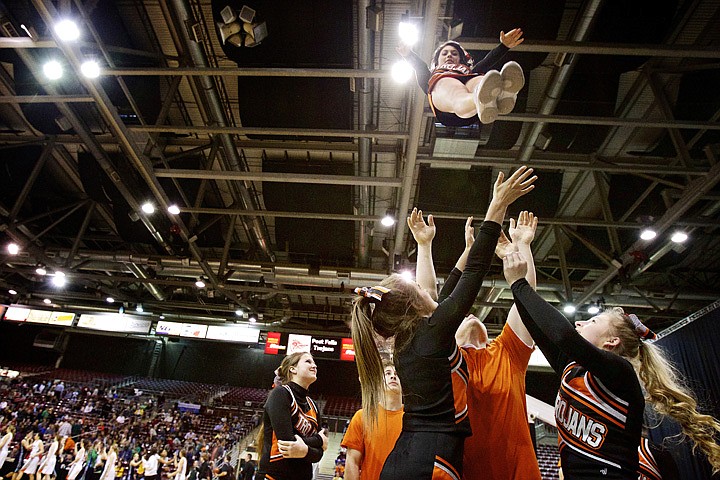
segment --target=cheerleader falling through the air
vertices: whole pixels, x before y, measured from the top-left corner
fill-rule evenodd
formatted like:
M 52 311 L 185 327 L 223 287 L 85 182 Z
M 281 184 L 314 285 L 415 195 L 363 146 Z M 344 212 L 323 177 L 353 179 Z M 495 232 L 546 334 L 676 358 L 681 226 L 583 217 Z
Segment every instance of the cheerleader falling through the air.
M 436 49 L 429 69 L 423 60 L 405 44 L 401 43 L 397 48 L 398 53 L 408 61 L 415 71 L 418 84 L 428 96 L 431 107 L 438 121 L 447 126 L 467 126 L 479 121 L 484 124 L 493 123 L 498 116 L 510 113 L 515 105 L 517 94 L 522 88 L 525 82 L 523 71 L 519 64 L 513 61 L 505 63 L 499 71 L 493 69 L 509 49 L 513 48 L 523 42 L 522 29 L 516 28 L 506 33 L 500 32 L 500 44 L 475 64 L 472 58 L 459 43 L 452 41 L 445 42 Z

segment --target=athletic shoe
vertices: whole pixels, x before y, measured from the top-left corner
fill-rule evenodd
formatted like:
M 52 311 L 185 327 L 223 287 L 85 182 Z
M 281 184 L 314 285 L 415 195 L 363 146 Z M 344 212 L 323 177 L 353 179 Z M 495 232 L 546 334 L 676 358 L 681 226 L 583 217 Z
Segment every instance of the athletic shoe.
M 523 87 L 525 83 L 524 73 L 521 67 L 517 62 L 512 61 L 505 64 L 501 69 L 502 85 L 502 90 L 505 92 L 515 94 L 519 92 Z
M 511 93 L 503 91 L 497 98 L 497 109 L 499 115 L 505 115 L 511 113 L 516 103 L 517 97 L 517 93 Z
M 497 119 L 499 111 L 496 100 L 494 99 L 489 102 L 481 104 L 478 110 L 478 115 L 480 122 L 484 124 L 488 124 L 493 123 Z
M 502 91 L 503 83 L 501 74 L 495 70 L 491 70 L 481 77 L 481 80 L 474 90 L 475 96 L 480 103 L 488 103 L 495 99 L 500 93 Z

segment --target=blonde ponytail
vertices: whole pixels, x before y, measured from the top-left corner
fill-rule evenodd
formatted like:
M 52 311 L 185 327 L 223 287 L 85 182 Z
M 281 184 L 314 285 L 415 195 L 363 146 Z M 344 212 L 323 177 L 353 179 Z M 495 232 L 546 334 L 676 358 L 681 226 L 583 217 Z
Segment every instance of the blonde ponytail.
M 384 382 L 383 363 L 375 341 L 375 334 L 371 320 L 371 310 L 370 301 L 362 297 L 356 299 L 353 304 L 351 329 L 362 393 L 363 422 L 366 431 L 372 431 L 377 422 L 378 414 L 378 405 L 384 398 Z
M 693 454 L 699 448 L 706 456 L 713 469 L 713 474 L 720 472 L 720 447 L 716 440 L 720 432 L 720 422 L 711 416 L 699 413 L 697 409 L 697 402 L 690 390 L 683 385 L 680 374 L 666 357 L 660 348 L 652 344 L 641 342 L 639 349 L 639 377 L 644 385 L 646 392 L 646 401 L 652 404 L 657 412 L 663 415 L 670 416 L 680 424 L 683 434 L 693 441 Z

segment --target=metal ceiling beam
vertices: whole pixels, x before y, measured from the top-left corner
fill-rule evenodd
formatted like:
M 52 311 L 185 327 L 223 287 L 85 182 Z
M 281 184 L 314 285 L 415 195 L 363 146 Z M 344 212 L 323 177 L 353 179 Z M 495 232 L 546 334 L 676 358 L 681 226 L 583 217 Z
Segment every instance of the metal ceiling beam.
M 366 68 L 348 69 L 306 68 L 258 68 L 201 67 L 151 68 L 112 68 L 103 70 L 100 76 L 181 76 L 192 77 L 197 76 L 260 77 L 293 77 L 316 78 L 371 78 L 392 79 L 391 71 L 383 71 Z
M 720 50 L 713 46 L 704 47 L 680 45 L 628 44 L 576 41 L 560 41 L 544 40 L 540 41 L 531 39 L 512 49 L 513 51 L 522 52 L 561 53 L 591 55 L 634 56 L 650 57 L 715 59 L 720 58 Z M 467 37 L 461 37 L 456 40 L 467 50 L 475 50 L 490 51 L 498 45 L 497 39 L 487 39 Z
M 625 44 L 590 42 L 540 40 L 528 40 L 513 49 L 519 52 L 561 53 L 571 53 L 595 55 L 610 55 L 656 57 L 677 58 L 720 58 L 720 51 L 711 46 L 705 47 L 677 45 Z M 39 48 L 57 48 L 57 43 L 52 39 L 48 38 L 32 39 L 28 37 L 20 38 L 6 38 L 0 39 L 0 49 Z M 461 37 L 456 40 L 469 50 L 481 50 L 488 51 L 497 46 L 497 39 L 468 37 Z M 157 53 L 120 47 L 108 46 L 109 50 L 116 53 L 123 53 L 143 56 L 151 58 L 157 58 Z M 80 47 L 97 49 L 96 45 L 91 42 L 80 42 Z M 338 71 L 336 75 L 345 76 L 346 72 Z M 344 69 L 323 69 L 327 71 Z M 217 75 L 213 73 L 203 73 L 207 75 Z M 304 70 L 302 69 L 282 69 L 286 70 Z M 372 70 L 366 73 L 371 76 Z
M 637 164 L 638 159 L 626 158 L 597 157 L 592 155 L 578 155 L 579 160 L 542 160 L 536 151 L 529 163 L 534 169 L 554 169 L 592 171 L 611 173 L 620 173 L 689 176 L 702 176 L 707 174 L 708 168 L 694 168 L 649 164 Z M 418 164 L 427 164 L 438 168 L 454 166 L 470 167 L 475 166 L 482 166 L 494 168 L 512 168 L 517 167 L 516 152 L 509 150 L 504 152 L 503 158 L 493 153 L 483 153 L 479 156 L 471 158 L 437 157 L 418 157 Z M 620 164 L 627 161 L 628 164 Z
M 342 175 L 318 175 L 298 174 L 279 172 L 224 171 L 210 170 L 164 169 L 155 169 L 155 175 L 160 178 L 208 179 L 230 181 L 246 180 L 268 182 L 299 183 L 306 183 L 340 185 L 358 185 L 392 187 L 398 188 L 402 185 L 401 179 L 391 178 Z
M 149 161 L 140 150 L 139 142 L 146 146 L 147 141 L 143 141 L 128 131 L 104 89 L 99 84 L 80 75 L 80 66 L 84 57 L 79 46 L 62 43 L 60 47 L 68 61 L 78 74 L 78 78 L 90 95 L 96 99 L 95 105 L 117 139 L 124 152 L 135 167 L 156 199 L 162 212 L 167 212 L 169 201 L 158 181 L 152 173 L 152 168 Z M 190 236 L 184 223 L 178 218 L 172 219 L 180 228 L 182 239 L 188 244 L 189 250 L 202 268 L 213 286 L 217 286 L 217 280 L 213 271 L 208 267 L 195 243 L 188 240 Z M 125 189 L 124 195 L 133 210 L 136 211 L 159 243 L 171 254 L 172 249 L 140 209 L 132 194 Z M 33 4 L 44 21 L 49 26 L 53 24 L 53 19 L 58 18 L 58 13 L 54 5 L 48 0 L 33 0 Z M 96 157 L 100 160 L 105 159 L 105 153 L 100 148 Z M 91 147 L 94 143 L 92 139 L 87 139 Z M 62 108 L 62 104 L 57 107 Z
M 401 220 L 396 223 L 391 255 L 401 255 L 405 249 L 405 239 L 407 228 L 407 224 L 404 220 L 410 209 L 410 200 L 417 174 L 417 160 L 418 150 L 421 139 L 421 130 L 424 123 L 424 109 L 426 98 L 417 88 L 413 88 L 411 96 L 412 101 L 408 116 L 409 122 L 409 137 L 401 159 L 404 164 L 401 163 L 396 171 L 402 171 L 403 183 L 397 203 L 396 215 Z M 431 58 L 436 42 L 437 19 L 441 16 L 441 9 L 440 0 L 426 0 L 424 14 L 422 46 L 418 53 L 421 58 Z M 389 264 L 393 265 L 392 256 Z
M 47 161 L 52 155 L 55 144 L 52 137 L 46 144 L 38 159 L 36 160 L 32 170 L 18 196 L 10 212 L 8 221 L 12 224 L 16 221 L 17 216 L 24 204 L 34 184 L 45 165 Z
M 11 96 L 13 97 L 3 96 L 0 97 L 0 104 L 27 104 L 50 103 L 91 103 L 95 101 L 92 97 L 84 95 L 35 95 L 31 96 Z
M 127 127 L 129 131 L 156 133 L 166 133 L 205 134 L 250 135 L 273 135 L 307 137 L 355 138 L 369 138 L 394 140 L 408 138 L 408 133 L 404 132 L 378 131 L 367 131 L 332 129 L 277 128 L 257 127 L 211 126 L 191 126 L 155 125 L 153 126 L 141 126 Z
M 656 222 L 651 227 L 659 234 L 674 225 L 699 199 L 713 188 L 720 180 L 720 163 L 716 163 L 710 170 L 706 176 L 692 181 L 687 187 L 682 197 Z M 578 300 L 578 303 L 584 303 L 593 295 L 616 276 L 622 264 L 617 266 L 613 265 L 589 287 L 585 290 Z M 625 263 L 633 262 L 630 254 L 636 251 L 643 251 L 648 249 L 652 242 L 638 240 L 627 249 L 622 257 Z

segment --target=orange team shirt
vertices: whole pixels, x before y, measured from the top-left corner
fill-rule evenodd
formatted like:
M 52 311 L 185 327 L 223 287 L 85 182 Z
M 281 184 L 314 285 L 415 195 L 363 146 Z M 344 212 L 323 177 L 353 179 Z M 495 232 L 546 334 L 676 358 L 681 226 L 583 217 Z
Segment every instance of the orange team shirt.
M 363 422 L 362 409 L 358 410 L 351 420 L 341 444 L 342 447 L 359 451 L 363 457 L 360 467 L 362 480 L 375 480 L 379 478 L 386 459 L 392 450 L 402 430 L 402 424 L 403 410 L 393 411 L 388 411 L 379 405 L 378 410 L 378 422 L 370 439 L 365 436 Z
M 485 478 L 496 480 L 540 480 L 541 476 L 528 425 L 526 400 L 525 376 L 532 349 L 525 344 L 506 323 L 500 335 L 485 348 L 479 349 L 468 347 L 461 348 L 467 363 L 469 378 L 467 390 L 468 414 L 472 428 L 473 435 L 465 440 L 463 467 L 465 480 Z

